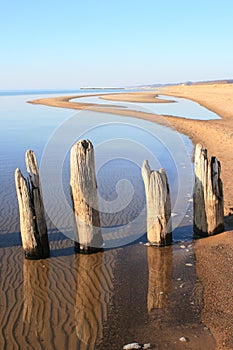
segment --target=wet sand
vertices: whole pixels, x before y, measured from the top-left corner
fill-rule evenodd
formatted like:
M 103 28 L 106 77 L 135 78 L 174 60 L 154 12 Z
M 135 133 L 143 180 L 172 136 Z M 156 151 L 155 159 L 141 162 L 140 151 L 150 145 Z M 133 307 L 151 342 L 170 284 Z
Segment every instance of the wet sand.
M 153 344 L 153 349 L 196 350 L 215 349 L 215 341 L 210 331 L 200 319 L 200 312 L 202 305 L 202 286 L 195 276 L 195 266 L 193 262 L 193 244 L 186 243 L 187 251 L 177 246 L 161 248 L 148 247 L 141 244 L 111 250 L 87 256 L 74 253 L 72 241 L 57 233 L 50 234 L 51 258 L 46 260 L 30 261 L 24 259 L 18 236 L 14 243 L 18 246 L 1 248 L 1 286 L 0 343 L 1 349 L 20 349 L 27 350 L 38 349 L 121 350 L 125 344 L 135 341 Z M 188 341 L 184 344 L 179 341 L 179 337 L 186 337 Z
M 190 137 L 194 143 L 201 142 L 208 150 L 210 155 L 216 155 L 221 162 L 222 166 L 222 177 L 224 186 L 226 224 L 226 232 L 216 236 L 203 239 L 196 241 L 194 249 L 196 261 L 196 273 L 203 287 L 204 292 L 203 297 L 203 306 L 201 309 L 201 318 L 204 323 L 211 331 L 216 341 L 216 349 L 233 349 L 233 314 L 232 310 L 233 290 L 233 230 L 232 216 L 233 210 L 233 189 L 232 185 L 233 163 L 233 157 L 232 153 L 233 145 L 233 84 L 209 84 L 207 85 L 183 86 L 178 86 L 160 89 L 160 93 L 180 97 L 184 97 L 197 102 L 221 116 L 221 120 L 201 121 L 164 116 L 162 123 L 165 123 Z M 136 102 L 150 102 L 154 101 L 155 92 L 151 91 L 147 91 L 140 94 L 129 93 L 125 94 L 114 94 L 102 97 L 113 101 L 116 100 Z M 109 113 L 114 113 L 131 116 L 161 123 L 161 118 L 152 114 L 132 111 L 120 110 L 114 110 L 114 107 L 107 107 L 90 106 L 91 109 Z M 78 107 L 69 105 L 69 99 L 66 99 L 66 103 L 62 105 L 58 100 L 55 105 L 59 107 L 81 109 Z M 203 346 L 199 349 L 215 349 L 214 343 L 205 346 L 203 342 Z M 50 98 L 49 101 L 42 101 L 33 103 L 42 103 L 48 105 L 54 105 Z M 187 343 L 186 349 L 195 349 L 192 345 Z

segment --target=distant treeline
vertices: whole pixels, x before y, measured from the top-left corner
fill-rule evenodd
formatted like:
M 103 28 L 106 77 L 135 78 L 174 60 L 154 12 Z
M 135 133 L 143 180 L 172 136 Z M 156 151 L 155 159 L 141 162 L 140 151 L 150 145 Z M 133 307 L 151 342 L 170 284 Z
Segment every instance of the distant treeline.
M 139 88 L 155 88 L 162 87 L 171 86 L 188 85 L 186 86 L 195 85 L 202 85 L 211 84 L 209 85 L 216 84 L 229 84 L 233 83 L 233 79 L 226 79 L 222 80 L 215 80 L 199 81 L 195 82 L 189 81 L 174 83 L 166 83 L 164 84 L 160 83 L 148 85 L 144 85 L 136 86 Z

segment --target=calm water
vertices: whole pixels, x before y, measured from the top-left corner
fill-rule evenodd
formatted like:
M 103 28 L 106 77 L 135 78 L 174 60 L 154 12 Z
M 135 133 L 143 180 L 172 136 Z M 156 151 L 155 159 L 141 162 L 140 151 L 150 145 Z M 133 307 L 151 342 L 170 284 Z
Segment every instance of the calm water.
M 134 110 L 153 113 L 163 115 L 167 115 L 186 118 L 191 119 L 201 120 L 220 119 L 219 115 L 203 107 L 199 104 L 190 100 L 183 98 L 179 98 L 171 96 L 158 95 L 159 98 L 165 100 L 172 101 L 174 102 L 162 103 L 138 103 L 122 102 L 106 100 L 102 99 L 98 97 L 88 97 L 75 99 L 71 100 L 74 102 L 78 102 L 97 103 L 102 105 L 109 104 L 113 104 L 120 107 L 128 108 Z
M 191 204 L 193 176 L 191 157 L 193 146 L 189 139 L 166 127 L 140 120 L 87 111 L 81 112 L 28 104 L 27 100 L 39 98 L 43 94 L 0 96 L 0 259 L 1 264 L 0 277 L 1 282 L 0 349 L 40 349 L 121 350 L 124 344 L 137 340 L 144 343 L 150 342 L 158 345 L 160 349 L 175 348 L 182 335 L 189 336 L 192 349 L 213 349 L 214 341 L 199 319 L 198 304 L 200 287 L 196 280 L 192 242 L 192 213 Z M 72 238 L 73 226 L 69 189 L 69 153 L 71 145 L 81 138 L 88 138 L 94 143 L 102 229 L 106 247 L 113 248 L 90 256 L 74 254 Z M 19 166 L 26 176 L 24 158 L 26 149 L 33 149 L 39 162 L 45 205 L 48 218 L 51 258 L 39 261 L 24 260 L 20 241 L 18 212 L 14 181 L 14 169 Z M 148 159 L 152 168 L 164 167 L 167 171 L 172 195 L 172 217 L 175 242 L 183 240 L 183 248 L 178 244 L 168 247 L 156 249 L 139 244 L 132 244 L 134 240 L 143 241 L 146 230 L 145 199 L 140 167 L 144 159 Z
M 104 237 L 106 237 L 106 246 L 116 246 L 129 243 L 133 240 L 139 238 L 146 232 L 144 188 L 141 177 L 141 166 L 144 159 L 148 159 L 152 169 L 166 168 L 171 188 L 173 208 L 173 227 L 176 228 L 186 214 L 192 191 L 192 168 L 190 160 L 192 149 L 191 143 L 187 137 L 181 136 L 168 128 L 144 121 L 129 118 L 103 114 L 88 111 L 75 113 L 68 110 L 28 104 L 26 100 L 35 99 L 40 95 L 0 96 L 1 123 L 0 138 L 1 190 L 0 216 L 1 232 L 19 232 L 17 204 L 14 183 L 14 169 L 19 166 L 25 172 L 24 157 L 26 149 L 33 149 L 41 165 L 41 177 L 47 213 L 54 225 L 67 236 L 72 237 L 73 232 L 72 213 L 69 195 L 69 151 L 72 144 L 81 138 L 89 138 L 95 145 L 96 165 L 99 187 L 99 201 Z M 181 232 L 174 239 L 185 238 Z M 190 238 L 190 230 L 186 235 Z
M 0 96 L 15 96 L 36 95 L 42 95 L 46 96 L 51 95 L 57 95 L 55 96 L 62 95 L 71 94 L 86 93 L 100 93 L 102 94 L 112 92 L 121 92 L 125 90 L 123 89 L 108 89 L 105 93 L 105 89 L 89 89 L 87 90 L 79 89 L 53 90 L 46 90 L 42 89 L 44 90 L 0 90 Z

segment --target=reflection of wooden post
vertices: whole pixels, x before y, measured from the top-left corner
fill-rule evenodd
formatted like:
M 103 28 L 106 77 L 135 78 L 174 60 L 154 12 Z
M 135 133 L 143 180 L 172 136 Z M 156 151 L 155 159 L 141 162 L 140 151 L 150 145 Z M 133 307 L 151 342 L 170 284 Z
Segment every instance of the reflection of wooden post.
M 49 283 L 48 276 L 46 272 L 47 268 L 43 269 L 39 265 L 35 265 L 35 262 L 24 260 L 23 270 L 24 280 L 24 294 L 23 315 L 23 319 L 29 328 L 32 327 L 33 331 L 37 334 L 38 338 L 44 338 L 50 320 L 49 313 L 50 313 L 48 292 L 49 288 Z M 37 327 L 33 329 L 34 325 Z
M 147 234 L 148 240 L 151 244 L 159 246 L 167 245 L 171 243 L 172 239 L 171 212 L 170 194 L 168 182 L 165 170 L 161 169 L 158 171 L 151 171 L 148 161 L 144 161 L 142 168 L 142 175 L 144 182 L 146 195 L 147 209 Z
M 55 287 L 60 288 L 62 284 L 60 277 L 56 272 L 56 268 L 52 268 L 52 272 L 54 272 L 54 276 L 50 276 L 50 264 L 51 260 L 47 260 L 33 261 L 24 259 L 23 266 L 23 309 L 21 313 L 23 322 L 19 319 L 18 331 L 19 331 L 18 343 L 20 344 L 22 349 L 58 349 L 57 344 L 65 344 L 63 337 L 67 342 L 67 335 L 64 330 L 64 322 L 65 318 L 68 313 L 66 307 L 64 313 L 59 309 L 59 305 L 64 304 L 68 301 L 61 292 L 58 296 L 55 292 Z M 54 325 L 51 327 L 51 322 Z M 60 322 L 57 321 L 56 316 Z
M 103 339 L 103 329 L 104 323 L 107 319 L 107 309 L 113 288 L 112 281 L 112 271 L 114 264 L 114 251 L 109 251 L 104 254 L 100 252 L 96 254 L 88 256 L 82 255 L 76 255 L 77 267 L 77 288 L 75 312 L 76 324 L 76 334 L 81 343 L 79 345 L 79 349 L 87 349 L 94 350 L 100 344 Z
M 154 309 L 163 308 L 168 301 L 168 294 L 172 292 L 172 276 L 173 272 L 172 259 L 173 259 L 172 252 L 172 246 L 161 249 L 156 249 L 153 247 L 148 247 L 148 268 L 149 272 L 148 289 L 148 297 L 147 302 L 148 308 L 148 312 L 150 312 Z
M 77 235 L 75 239 L 75 248 L 77 252 L 87 253 L 101 249 L 103 243 L 100 226 L 100 221 L 98 207 L 97 188 L 97 184 L 95 172 L 95 168 L 94 151 L 92 143 L 88 140 L 80 140 L 71 148 L 70 163 L 70 182 L 71 194 L 73 205 Z
M 20 227 L 23 247 L 26 259 L 37 259 L 49 257 L 50 253 L 47 230 L 42 194 L 37 163 L 35 155 L 33 151 L 26 151 L 26 165 L 29 177 L 26 181 L 18 167 L 15 172 L 15 180 L 20 216 Z
M 195 151 L 195 175 L 194 198 L 194 229 L 195 233 L 203 235 L 213 235 L 224 231 L 224 211 L 223 188 L 222 182 L 220 177 L 221 167 L 220 163 L 216 157 L 211 157 L 211 161 L 208 158 L 207 150 L 203 148 L 201 144 L 197 144 Z

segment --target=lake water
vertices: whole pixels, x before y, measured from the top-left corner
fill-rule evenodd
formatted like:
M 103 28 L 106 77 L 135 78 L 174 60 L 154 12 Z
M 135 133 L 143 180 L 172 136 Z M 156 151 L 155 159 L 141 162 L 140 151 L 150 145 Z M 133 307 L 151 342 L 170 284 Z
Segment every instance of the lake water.
M 161 349 L 174 348 L 182 335 L 189 337 L 193 349 L 214 348 L 212 336 L 200 319 L 199 291 L 201 287 L 195 276 L 195 261 L 192 246 L 192 195 L 193 173 L 191 158 L 193 146 L 188 138 L 167 127 L 141 120 L 87 111 L 74 111 L 29 104 L 25 101 L 49 95 L 41 92 L 26 95 L 8 92 L 0 96 L 0 245 L 1 278 L 0 349 L 40 349 L 121 350 L 124 344 L 136 341 L 156 344 Z M 94 143 L 102 229 L 106 248 L 112 248 L 96 254 L 86 256 L 74 253 L 72 212 L 69 191 L 69 154 L 71 145 L 81 138 L 88 138 Z M 18 211 L 13 172 L 18 166 L 26 176 L 24 156 L 27 149 L 34 149 L 39 164 L 47 218 L 51 251 L 50 259 L 35 261 L 24 260 L 20 239 Z M 148 247 L 138 241 L 145 242 L 146 218 L 144 188 L 141 176 L 141 166 L 144 159 L 148 159 L 152 169 L 164 167 L 167 172 L 171 190 L 174 245 L 162 248 Z M 60 92 L 53 91 L 56 97 Z
M 68 237 L 73 238 L 73 228 L 72 213 L 69 192 L 69 154 L 70 148 L 79 138 L 87 138 L 91 140 L 95 148 L 96 165 L 99 187 L 99 204 L 106 247 L 116 246 L 127 244 L 141 237 L 146 231 L 145 202 L 144 189 L 141 174 L 141 166 L 144 159 L 148 159 L 152 169 L 165 168 L 167 172 L 171 188 L 173 211 L 173 229 L 177 228 L 185 215 L 191 199 L 192 189 L 192 166 L 190 161 L 192 149 L 192 145 L 189 139 L 166 127 L 141 120 L 87 111 L 74 112 L 70 110 L 27 104 L 28 100 L 35 99 L 44 95 L 14 95 L 0 97 L 0 120 L 1 124 L 0 137 L 1 185 L 0 221 L 2 232 L 19 232 L 18 212 L 14 181 L 14 171 L 17 166 L 25 173 L 24 156 L 27 149 L 34 150 L 41 168 L 41 177 L 47 214 L 55 226 Z M 184 239 L 183 233 L 178 233 L 175 239 Z M 191 231 L 185 234 L 191 239 Z
M 171 96 L 162 95 L 158 95 L 158 98 L 165 100 L 174 101 L 166 103 L 137 103 L 112 101 L 112 105 L 113 104 L 119 107 L 145 112 L 147 112 L 163 115 L 168 115 L 172 116 L 198 120 L 203 120 L 220 119 L 220 116 L 197 103 L 187 99 L 183 98 L 179 98 Z M 110 100 L 105 100 L 98 97 L 85 97 L 83 98 L 73 99 L 72 102 L 76 102 L 97 103 L 103 105 L 110 104 L 111 102 Z

